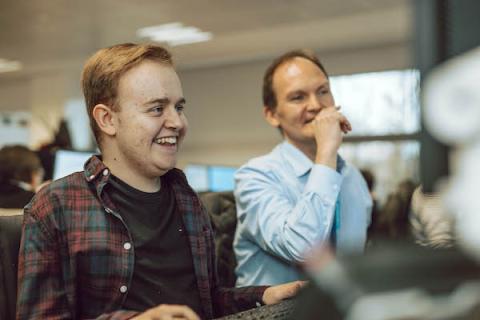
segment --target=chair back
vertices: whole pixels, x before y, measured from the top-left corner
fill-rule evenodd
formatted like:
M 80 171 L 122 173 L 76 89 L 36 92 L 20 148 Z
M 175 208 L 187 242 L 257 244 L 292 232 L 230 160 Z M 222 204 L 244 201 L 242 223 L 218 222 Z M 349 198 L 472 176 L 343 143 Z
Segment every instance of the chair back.
M 199 195 L 201 200 L 208 212 L 212 222 L 212 226 L 215 232 L 215 240 L 216 262 L 217 272 L 219 280 L 219 285 L 225 287 L 234 287 L 236 280 L 235 272 L 236 260 L 233 248 L 233 241 L 237 222 L 235 200 L 233 192 L 225 191 L 227 192 L 207 192 Z
M 0 319 L 10 320 L 11 319 L 15 319 L 17 284 L 17 277 L 18 255 L 20 245 L 20 241 L 22 229 L 23 213 L 23 209 L 4 209 L 0 208 Z

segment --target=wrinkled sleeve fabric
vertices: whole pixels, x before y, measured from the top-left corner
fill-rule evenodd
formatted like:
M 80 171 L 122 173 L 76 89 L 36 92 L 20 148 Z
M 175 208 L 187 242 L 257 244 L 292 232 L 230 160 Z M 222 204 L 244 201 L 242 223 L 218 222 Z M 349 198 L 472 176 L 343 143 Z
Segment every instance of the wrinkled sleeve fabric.
M 236 186 L 235 193 L 239 223 L 243 225 L 242 232 L 263 249 L 289 262 L 303 262 L 304 254 L 313 246 L 327 240 L 330 234 L 334 217 L 336 200 L 338 196 L 343 177 L 337 172 L 326 166 L 315 164 L 312 168 L 310 174 L 303 190 L 293 190 L 298 186 L 292 185 L 293 181 L 286 181 L 277 170 L 248 164 L 238 170 L 235 176 Z
M 42 204 L 37 202 L 32 206 L 26 206 L 24 213 L 24 221 L 22 231 L 22 236 L 19 254 L 17 308 L 17 319 L 69 319 L 74 318 L 69 309 L 65 283 L 62 276 L 59 244 L 51 227 L 52 221 L 51 216 L 43 213 L 54 209 L 53 201 L 44 200 Z
M 216 317 L 219 317 L 235 313 L 254 308 L 257 306 L 257 303 L 262 303 L 263 292 L 269 287 L 265 286 L 249 286 L 251 287 L 231 288 L 226 288 L 220 287 L 215 290 L 214 298 L 214 313 Z

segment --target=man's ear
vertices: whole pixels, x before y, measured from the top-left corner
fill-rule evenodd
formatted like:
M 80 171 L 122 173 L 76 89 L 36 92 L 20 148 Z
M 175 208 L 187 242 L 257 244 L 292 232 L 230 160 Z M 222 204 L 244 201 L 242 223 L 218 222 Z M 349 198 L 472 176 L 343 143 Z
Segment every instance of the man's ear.
M 98 126 L 103 133 L 109 136 L 114 136 L 116 133 L 115 118 L 114 120 L 115 115 L 113 110 L 109 106 L 102 104 L 97 104 L 93 109 L 92 114 Z
M 271 110 L 273 109 L 266 106 L 264 106 L 263 110 L 264 116 L 267 122 L 271 125 L 278 128 L 280 125 L 279 120 L 278 122 L 277 116 L 275 110 Z

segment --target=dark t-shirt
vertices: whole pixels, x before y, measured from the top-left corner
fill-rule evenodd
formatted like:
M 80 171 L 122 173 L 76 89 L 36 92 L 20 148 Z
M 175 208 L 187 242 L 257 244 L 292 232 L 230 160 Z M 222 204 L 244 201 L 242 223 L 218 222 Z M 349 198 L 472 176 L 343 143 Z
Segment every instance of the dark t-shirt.
M 197 286 L 192 257 L 187 234 L 183 225 L 182 217 L 176 210 L 175 196 L 172 189 L 162 180 L 162 187 L 159 192 L 147 193 L 134 188 L 112 175 L 110 189 L 112 199 L 129 229 L 132 238 L 135 255 L 134 271 L 132 281 L 123 308 L 131 310 L 142 311 L 160 304 L 176 304 L 187 305 L 201 316 L 203 312 Z

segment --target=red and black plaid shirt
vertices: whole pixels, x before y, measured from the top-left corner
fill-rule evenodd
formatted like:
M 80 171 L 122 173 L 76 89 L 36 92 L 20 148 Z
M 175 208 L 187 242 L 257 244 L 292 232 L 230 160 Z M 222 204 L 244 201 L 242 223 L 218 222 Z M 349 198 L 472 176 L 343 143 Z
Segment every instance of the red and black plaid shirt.
M 122 309 L 134 270 L 133 241 L 126 226 L 105 189 L 110 173 L 101 160 L 95 156 L 86 163 L 84 172 L 74 174 L 53 182 L 39 192 L 25 209 L 23 232 L 19 257 L 17 313 L 17 319 L 75 319 L 96 318 L 126 319 L 134 316 L 138 313 Z M 177 169 L 172 169 L 164 176 L 174 191 L 178 213 L 182 215 L 189 240 L 200 298 L 207 318 L 211 318 L 254 307 L 256 301 L 260 301 L 266 287 L 251 287 L 231 289 L 217 287 L 213 234 L 208 216 L 195 193 L 189 186 L 183 173 Z

